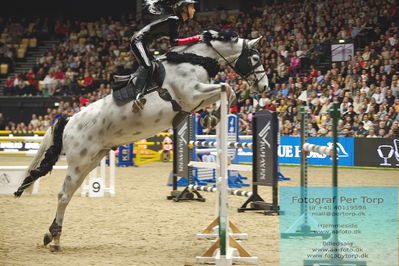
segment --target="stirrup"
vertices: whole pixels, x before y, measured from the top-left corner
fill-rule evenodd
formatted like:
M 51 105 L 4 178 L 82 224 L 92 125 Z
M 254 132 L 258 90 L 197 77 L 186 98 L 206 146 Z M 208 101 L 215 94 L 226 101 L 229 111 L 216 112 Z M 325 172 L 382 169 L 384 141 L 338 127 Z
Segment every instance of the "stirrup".
M 144 98 L 139 98 L 135 100 L 134 99 L 132 106 L 132 110 L 135 114 L 136 113 L 140 111 L 143 110 L 144 106 L 145 105 L 147 100 Z

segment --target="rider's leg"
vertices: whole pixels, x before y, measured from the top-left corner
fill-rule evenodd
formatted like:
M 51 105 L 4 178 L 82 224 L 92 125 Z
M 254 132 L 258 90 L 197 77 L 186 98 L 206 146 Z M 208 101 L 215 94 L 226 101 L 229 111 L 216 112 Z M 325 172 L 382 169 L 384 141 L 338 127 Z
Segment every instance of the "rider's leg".
M 136 99 L 133 103 L 132 108 L 133 112 L 138 112 L 143 109 L 146 102 L 146 99 L 142 97 L 145 92 L 145 85 L 147 78 L 150 74 L 152 70 L 151 56 L 146 46 L 145 46 L 140 38 L 132 41 L 131 44 L 131 50 L 133 54 L 134 54 L 140 65 L 137 75 L 137 79 L 135 83 L 135 86 L 138 92 Z
M 140 92 L 138 96 L 139 96 L 144 93 L 144 89 L 146 80 L 152 69 L 151 57 L 149 52 L 141 40 L 136 40 L 138 41 L 133 41 L 131 44 L 131 50 L 140 65 L 138 72 L 137 79 L 135 84 L 138 91 Z
M 151 63 L 151 58 L 152 58 L 149 52 L 145 46 L 144 46 L 142 41 L 139 39 L 135 40 L 134 39 L 131 43 L 131 50 L 140 65 L 147 69 L 150 68 L 151 68 L 152 64 Z

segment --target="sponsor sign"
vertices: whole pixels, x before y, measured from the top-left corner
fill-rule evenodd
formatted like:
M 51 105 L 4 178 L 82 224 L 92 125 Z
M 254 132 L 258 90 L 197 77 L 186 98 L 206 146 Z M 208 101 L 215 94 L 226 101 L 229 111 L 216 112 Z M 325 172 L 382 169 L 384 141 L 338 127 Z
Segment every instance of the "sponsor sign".
M 188 177 L 189 175 L 189 170 L 188 163 L 190 158 L 189 149 L 187 149 L 188 144 L 189 140 L 189 119 L 188 117 L 182 121 L 177 127 L 174 131 L 174 150 L 176 154 L 176 160 L 172 163 L 174 163 L 174 171 L 177 176 Z
M 123 145 L 119 146 L 118 161 L 116 165 L 119 167 L 124 166 L 132 166 L 134 165 L 133 160 L 133 144 L 125 144 L 127 145 Z
M 282 137 L 278 149 L 279 163 L 296 164 L 300 164 L 300 155 L 301 151 L 300 146 L 300 137 Z M 338 138 L 338 164 L 341 166 L 354 166 L 354 138 Z M 308 157 L 308 164 L 315 165 L 331 165 L 332 161 L 330 156 L 323 154 L 319 154 L 315 152 L 309 152 Z M 313 144 L 332 147 L 332 138 L 326 137 L 309 137 L 308 142 Z
M 355 138 L 355 165 L 358 166 L 388 167 L 389 168 L 399 168 L 399 139 L 385 138 Z
M 275 113 L 265 110 L 256 113 L 253 121 L 256 132 L 253 132 L 253 147 L 257 152 L 254 157 L 253 168 L 253 176 L 256 176 L 256 180 L 254 179 L 258 185 L 272 185 L 276 179 L 277 175 L 277 156 L 276 152 L 277 142 L 277 133 L 278 121 Z
M 41 143 L 39 142 L 30 142 L 12 141 L 0 141 L 0 151 L 9 152 L 18 152 L 22 151 L 27 152 L 32 152 L 32 154 L 36 153 Z
M 300 164 L 300 155 L 301 151 L 300 146 L 300 137 L 286 137 L 284 136 L 280 138 L 280 144 L 277 150 L 279 163 L 288 164 Z M 337 146 L 339 150 L 338 155 L 339 156 L 338 163 L 341 166 L 353 166 L 354 164 L 355 153 L 354 152 L 354 138 L 339 138 Z M 308 155 L 308 163 L 312 165 L 331 165 L 332 161 L 328 155 L 320 154 L 311 151 Z M 239 149 L 238 151 L 239 161 L 242 163 L 252 163 L 252 151 L 249 149 Z M 332 147 L 332 138 L 324 137 L 309 137 L 309 143 Z M 250 142 L 252 141 L 246 140 L 241 140 L 241 142 Z

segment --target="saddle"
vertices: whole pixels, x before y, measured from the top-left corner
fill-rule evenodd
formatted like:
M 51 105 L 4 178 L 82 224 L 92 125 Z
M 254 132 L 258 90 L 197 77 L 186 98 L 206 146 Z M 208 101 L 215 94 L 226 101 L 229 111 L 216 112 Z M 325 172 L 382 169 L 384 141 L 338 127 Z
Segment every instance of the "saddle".
M 157 90 L 161 87 L 165 78 L 165 69 L 162 63 L 158 61 L 154 61 L 152 69 L 144 82 L 145 83 L 143 91 L 137 89 L 137 82 L 139 82 L 140 72 L 141 74 L 144 68 L 140 66 L 137 71 L 132 74 L 128 75 L 114 75 L 114 81 L 112 85 L 113 92 L 112 93 L 114 100 L 118 103 L 123 104 L 131 101 L 137 98 L 138 94 L 142 93 L 142 96 Z

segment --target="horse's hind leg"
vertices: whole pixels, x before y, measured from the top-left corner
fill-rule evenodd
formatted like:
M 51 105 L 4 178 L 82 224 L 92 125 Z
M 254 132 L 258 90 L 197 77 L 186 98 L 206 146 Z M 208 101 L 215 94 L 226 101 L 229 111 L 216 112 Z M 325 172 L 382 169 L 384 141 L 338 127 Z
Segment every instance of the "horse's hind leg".
M 96 155 L 92 156 L 86 155 L 86 160 L 82 158 L 79 162 L 75 163 L 68 163 L 67 175 L 65 179 L 61 190 L 58 195 L 58 204 L 57 209 L 56 216 L 54 220 L 49 229 L 49 232 L 45 234 L 44 239 L 44 246 L 48 245 L 52 241 L 54 241 L 54 245 L 50 246 L 51 251 L 60 251 L 60 239 L 62 228 L 63 220 L 66 208 L 74 193 L 77 190 L 84 180 L 88 173 L 96 167 L 100 159 L 104 157 L 109 151 L 108 149 L 104 149 L 99 151 Z
M 86 176 L 90 171 L 96 167 L 97 161 L 92 163 L 89 165 L 82 165 L 78 166 L 74 165 L 70 165 L 68 168 L 66 177 L 62 186 L 62 188 L 58 195 L 58 204 L 57 209 L 56 216 L 53 222 L 49 228 L 49 232 L 45 234 L 43 241 L 45 246 L 49 244 L 52 241 L 54 241 L 54 245 L 49 246 L 51 251 L 60 251 L 60 238 L 61 234 L 64 215 L 66 208 L 72 197 L 74 193 L 79 187 L 82 183 Z

